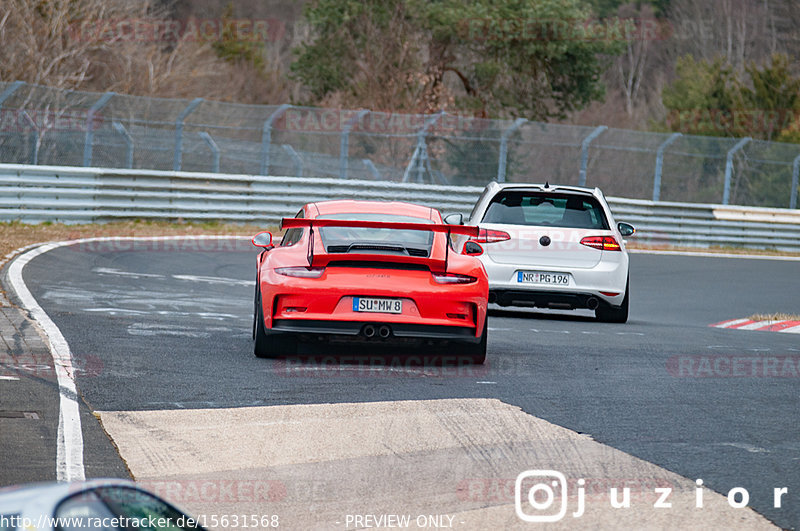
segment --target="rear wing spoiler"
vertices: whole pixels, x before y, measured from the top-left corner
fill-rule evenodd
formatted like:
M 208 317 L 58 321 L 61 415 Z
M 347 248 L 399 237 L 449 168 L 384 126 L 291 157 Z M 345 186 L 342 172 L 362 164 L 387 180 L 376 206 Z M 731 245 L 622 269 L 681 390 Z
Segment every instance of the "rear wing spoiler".
M 363 228 L 389 229 L 400 230 L 414 230 L 436 232 L 472 236 L 477 237 L 480 229 L 476 226 L 455 225 L 428 223 L 390 222 L 355 220 L 322 219 L 300 218 L 283 218 L 281 222 L 281 230 L 285 229 L 305 227 L 340 227 Z
M 450 235 L 454 234 L 475 237 L 479 236 L 479 227 L 473 226 L 427 223 L 393 222 L 354 220 L 321 219 L 301 218 L 282 218 L 280 226 L 280 230 L 309 227 L 310 231 L 308 255 L 309 266 L 313 266 L 314 260 L 314 228 L 335 227 L 366 228 L 401 230 L 414 230 L 438 233 L 446 233 L 448 238 L 445 248 L 445 256 L 442 270 L 446 272 L 450 245 Z M 430 258 L 403 257 L 403 261 L 425 263 L 429 265 L 435 261 Z M 379 255 L 369 255 L 366 259 L 377 259 Z M 356 256 L 351 254 L 350 258 L 363 258 L 360 255 Z

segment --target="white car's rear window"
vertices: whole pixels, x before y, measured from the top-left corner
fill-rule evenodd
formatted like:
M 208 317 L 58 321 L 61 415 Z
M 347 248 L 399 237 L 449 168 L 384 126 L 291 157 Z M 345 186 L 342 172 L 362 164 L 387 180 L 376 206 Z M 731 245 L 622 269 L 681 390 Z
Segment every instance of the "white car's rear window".
M 492 201 L 483 216 L 482 223 L 488 223 L 594 229 L 608 229 L 608 223 L 602 207 L 594 197 L 585 195 L 548 193 L 519 191 L 500 192 Z

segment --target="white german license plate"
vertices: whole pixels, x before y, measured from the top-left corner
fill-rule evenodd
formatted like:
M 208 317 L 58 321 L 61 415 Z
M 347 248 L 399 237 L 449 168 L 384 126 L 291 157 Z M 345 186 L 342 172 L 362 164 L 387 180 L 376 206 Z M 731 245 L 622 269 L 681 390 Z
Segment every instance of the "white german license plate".
M 368 298 L 362 297 L 353 297 L 353 312 L 360 312 L 385 313 L 402 314 L 402 299 L 396 299 Z
M 520 283 L 546 284 L 551 285 L 569 285 L 570 280 L 570 276 L 568 273 L 546 272 L 518 271 L 517 274 L 517 282 Z

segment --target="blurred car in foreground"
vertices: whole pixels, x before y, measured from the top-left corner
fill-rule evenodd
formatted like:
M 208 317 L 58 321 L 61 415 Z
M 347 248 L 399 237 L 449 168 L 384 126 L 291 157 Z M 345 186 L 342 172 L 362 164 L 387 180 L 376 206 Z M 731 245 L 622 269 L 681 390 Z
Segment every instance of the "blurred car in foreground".
M 594 310 L 597 320 L 624 324 L 628 319 L 630 300 L 629 259 L 623 238 L 634 234 L 635 230 L 631 224 L 616 222 L 602 193 L 598 188 L 533 184 L 499 184 L 493 181 L 484 189 L 467 222 L 480 228 L 479 236 L 470 238 L 485 248 L 485 253 L 480 256 L 489 277 L 491 302 L 504 306 L 522 306 L 572 310 L 580 308 Z M 459 214 L 446 216 L 453 223 L 461 221 Z
M 20 531 L 24 530 L 51 531 L 70 531 L 82 529 L 99 529 L 112 531 L 133 529 L 146 530 L 201 530 L 205 529 L 189 516 L 162 499 L 137 486 L 133 481 L 114 479 L 102 479 L 68 483 L 42 483 L 0 489 L 0 531 Z
M 450 243 L 450 235 L 478 236 L 477 227 L 445 225 L 437 209 L 401 202 L 340 200 L 309 203 L 293 218 L 283 219 L 282 227 L 286 232 L 279 246 L 273 248 L 270 232 L 258 233 L 252 243 L 265 249 L 258 257 L 253 333 L 255 354 L 260 357 L 275 357 L 296 354 L 298 341 L 335 339 L 374 344 L 444 342 L 458 344 L 454 354 L 461 359 L 483 364 L 486 355 L 487 331 L 488 280 L 482 264 L 476 257 L 457 253 Z M 475 243 L 470 254 L 479 254 L 483 250 Z

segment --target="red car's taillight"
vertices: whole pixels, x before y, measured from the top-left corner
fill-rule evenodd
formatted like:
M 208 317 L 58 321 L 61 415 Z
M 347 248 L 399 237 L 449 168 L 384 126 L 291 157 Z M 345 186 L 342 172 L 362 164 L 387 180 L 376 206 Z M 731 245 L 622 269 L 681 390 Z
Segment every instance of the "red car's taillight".
M 611 251 L 621 251 L 620 245 L 613 236 L 589 236 L 581 239 L 580 243 L 598 250 Z
M 281 275 L 292 277 L 307 278 L 319 278 L 326 269 L 323 267 L 286 267 L 284 268 L 276 268 L 275 272 Z
M 436 283 L 443 284 L 466 284 L 476 282 L 477 278 L 471 276 L 452 273 L 431 273 Z
M 504 241 L 509 240 L 511 237 L 507 232 L 498 230 L 488 229 L 480 229 L 478 237 L 471 238 L 471 240 L 480 243 L 492 243 Z

